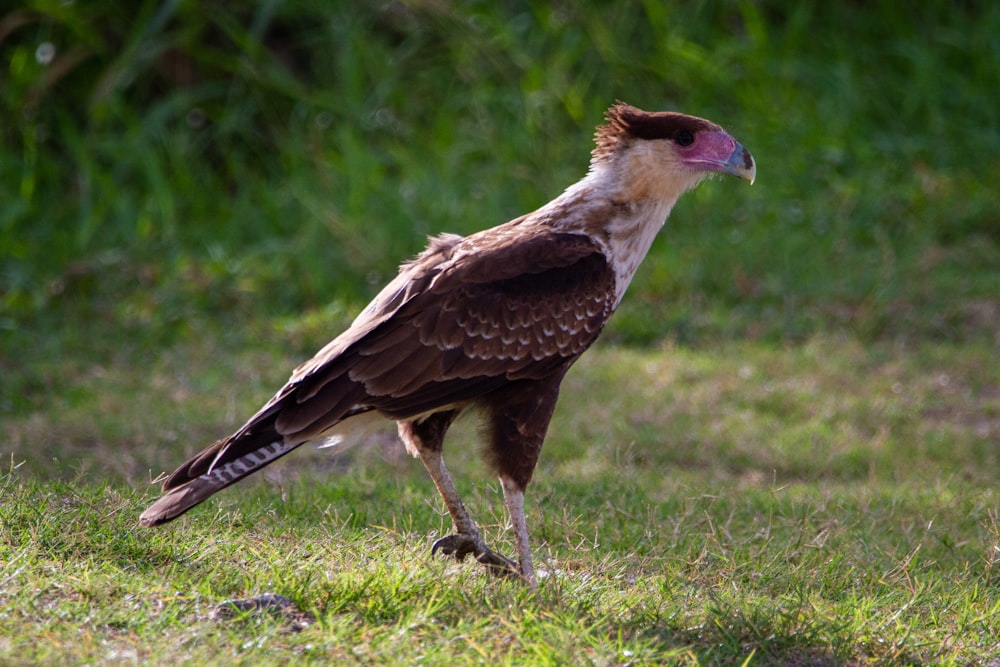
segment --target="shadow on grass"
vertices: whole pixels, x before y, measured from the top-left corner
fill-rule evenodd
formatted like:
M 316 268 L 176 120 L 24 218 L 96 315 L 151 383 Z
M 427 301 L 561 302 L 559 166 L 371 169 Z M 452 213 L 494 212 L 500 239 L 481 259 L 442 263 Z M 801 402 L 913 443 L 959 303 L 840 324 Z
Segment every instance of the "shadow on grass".
M 706 608 L 705 622 L 696 627 L 664 627 L 652 632 L 656 640 L 674 646 L 686 646 L 699 664 L 724 665 L 777 665 L 797 667 L 827 667 L 868 664 L 875 659 L 881 664 L 900 664 L 913 665 L 922 663 L 907 654 L 902 646 L 881 646 L 871 653 L 858 643 L 845 620 L 817 617 L 816 611 L 803 600 L 800 605 L 782 607 L 775 604 L 733 604 L 717 600 Z

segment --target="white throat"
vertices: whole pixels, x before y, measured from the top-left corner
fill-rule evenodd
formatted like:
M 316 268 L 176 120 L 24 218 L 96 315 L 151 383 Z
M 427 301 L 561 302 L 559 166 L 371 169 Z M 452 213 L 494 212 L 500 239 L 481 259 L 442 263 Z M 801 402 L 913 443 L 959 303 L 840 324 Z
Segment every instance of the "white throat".
M 631 214 L 617 217 L 609 221 L 607 226 L 608 236 L 606 251 L 611 260 L 615 271 L 616 283 L 616 294 L 615 307 L 621 302 L 627 288 L 643 260 L 646 256 L 657 234 L 663 227 L 675 202 L 659 200 L 637 206 Z
M 591 237 L 601 244 L 615 271 L 616 283 L 615 307 L 619 304 L 639 266 L 647 254 L 657 234 L 661 230 L 678 198 L 687 190 L 701 180 L 701 175 L 685 176 L 678 178 L 663 178 L 663 170 L 652 175 L 640 166 L 631 173 L 623 174 L 621 164 L 598 163 L 592 165 L 586 177 L 567 190 L 563 197 L 582 197 L 584 206 L 593 206 L 595 210 L 608 211 L 607 202 L 617 202 L 610 209 L 610 216 L 605 213 L 602 219 L 594 221 L 600 228 L 589 230 Z M 636 171 L 644 175 L 635 179 Z M 675 187 L 662 187 L 666 183 Z

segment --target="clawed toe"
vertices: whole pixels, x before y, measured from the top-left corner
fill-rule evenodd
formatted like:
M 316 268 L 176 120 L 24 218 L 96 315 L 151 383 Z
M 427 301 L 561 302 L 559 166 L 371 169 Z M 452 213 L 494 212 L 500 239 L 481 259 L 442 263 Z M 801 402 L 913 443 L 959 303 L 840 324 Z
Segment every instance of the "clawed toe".
M 462 562 L 468 554 L 476 554 L 477 548 L 476 540 L 471 536 L 463 534 L 452 534 L 437 540 L 432 547 L 432 555 L 440 551 L 447 556 L 453 556 L 457 561 Z
M 478 562 L 486 566 L 491 573 L 497 576 L 521 576 L 520 570 L 516 562 L 507 558 L 487 547 L 479 540 L 470 535 L 462 534 L 452 534 L 437 540 L 432 547 L 432 555 L 440 551 L 447 556 L 452 556 L 459 562 L 463 561 L 469 554 L 473 555 Z
M 492 575 L 503 577 L 521 577 L 522 575 L 516 562 L 501 555 L 491 550 L 487 549 L 485 552 L 476 556 L 477 561 L 486 566 Z

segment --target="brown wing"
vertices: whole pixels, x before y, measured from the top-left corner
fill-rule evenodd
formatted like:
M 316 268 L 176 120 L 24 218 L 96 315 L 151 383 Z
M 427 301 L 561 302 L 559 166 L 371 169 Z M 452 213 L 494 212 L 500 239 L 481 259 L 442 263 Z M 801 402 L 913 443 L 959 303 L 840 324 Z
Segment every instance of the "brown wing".
M 375 409 L 392 418 L 403 419 L 454 404 L 473 400 L 513 380 L 545 378 L 572 362 L 595 340 L 612 312 L 614 277 L 600 248 L 585 236 L 537 229 L 532 233 L 505 234 L 506 225 L 452 244 L 432 267 L 419 260 L 401 273 L 408 285 L 419 284 L 420 289 L 410 289 L 390 313 L 380 312 L 377 325 L 330 357 L 309 363 L 310 372 L 300 377 L 277 415 L 277 431 L 287 434 L 318 434 L 332 425 L 343 409 Z
M 586 236 L 554 232 L 547 227 L 520 225 L 520 220 L 464 238 L 452 236 L 435 238 L 425 252 L 404 267 L 346 331 L 294 371 L 288 383 L 237 432 L 207 448 L 178 468 L 163 486 L 167 491 L 215 471 L 233 469 L 242 476 L 255 469 L 257 451 L 274 443 L 283 443 L 282 454 L 301 443 L 317 438 L 347 417 L 374 409 L 392 419 L 406 419 L 451 405 L 470 402 L 514 380 L 544 378 L 566 368 L 597 338 L 613 309 L 614 276 L 600 248 Z

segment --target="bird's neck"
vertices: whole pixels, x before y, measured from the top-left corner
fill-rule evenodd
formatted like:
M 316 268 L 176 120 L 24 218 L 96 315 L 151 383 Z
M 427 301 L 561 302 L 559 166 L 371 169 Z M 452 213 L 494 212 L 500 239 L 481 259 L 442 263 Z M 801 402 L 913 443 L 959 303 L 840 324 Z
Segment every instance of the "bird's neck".
M 606 227 L 608 231 L 608 241 L 606 251 L 615 269 L 616 283 L 616 306 L 621 301 L 628 286 L 648 252 L 659 231 L 664 225 L 674 202 L 646 201 L 636 206 L 632 212 L 611 218 Z
M 584 233 L 601 246 L 615 272 L 616 280 L 616 306 L 620 301 L 637 270 L 680 195 L 689 187 L 686 183 L 675 189 L 658 188 L 644 191 L 634 179 L 624 182 L 617 170 L 599 164 L 593 166 L 588 174 L 545 207 L 554 215 L 547 216 L 553 225 Z

